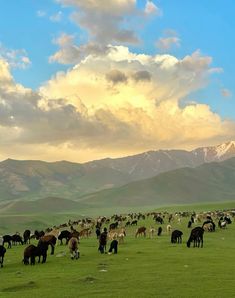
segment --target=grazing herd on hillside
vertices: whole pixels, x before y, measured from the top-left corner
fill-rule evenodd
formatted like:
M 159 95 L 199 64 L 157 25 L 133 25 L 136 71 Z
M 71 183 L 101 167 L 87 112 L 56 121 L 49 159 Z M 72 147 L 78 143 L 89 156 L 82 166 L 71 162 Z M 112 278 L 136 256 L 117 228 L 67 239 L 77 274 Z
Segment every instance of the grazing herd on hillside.
M 173 229 L 172 226 L 180 225 L 183 218 L 189 219 L 187 226 L 190 231 L 190 235 L 186 244 L 188 248 L 193 244 L 193 247 L 203 247 L 203 237 L 205 232 L 215 232 L 216 229 L 224 229 L 235 220 L 235 209 L 219 211 L 199 213 L 183 212 L 179 212 L 170 214 L 166 212 L 132 213 L 125 215 L 114 215 L 110 217 L 102 216 L 95 219 L 86 218 L 75 221 L 68 220 L 68 222 L 52 228 L 48 228 L 44 231 L 35 230 L 33 234 L 29 229 L 25 230 L 22 237 L 18 232 L 12 235 L 6 235 L 0 236 L 0 267 L 3 267 L 4 259 L 7 250 L 17 245 L 28 245 L 24 248 L 23 255 L 23 264 L 27 265 L 29 264 L 34 265 L 37 257 L 40 264 L 42 257 L 42 263 L 46 263 L 48 247 L 51 246 L 51 255 L 54 255 L 56 243 L 60 242 L 60 245 L 67 245 L 72 259 L 78 259 L 80 256 L 79 247 L 80 239 L 95 236 L 98 241 L 98 252 L 103 253 L 118 253 L 118 245 L 123 243 L 129 227 L 136 227 L 134 238 L 145 237 L 153 238 L 156 234 L 159 238 L 163 232 L 163 225 L 167 224 L 165 230 L 166 234 L 170 236 L 170 242 L 173 244 L 181 244 L 182 240 L 183 232 L 178 229 Z M 146 227 L 145 223 L 149 223 L 152 217 L 152 223 L 150 227 Z M 36 245 L 30 243 L 32 239 L 37 240 Z M 108 252 L 106 246 L 109 239 L 110 247 Z

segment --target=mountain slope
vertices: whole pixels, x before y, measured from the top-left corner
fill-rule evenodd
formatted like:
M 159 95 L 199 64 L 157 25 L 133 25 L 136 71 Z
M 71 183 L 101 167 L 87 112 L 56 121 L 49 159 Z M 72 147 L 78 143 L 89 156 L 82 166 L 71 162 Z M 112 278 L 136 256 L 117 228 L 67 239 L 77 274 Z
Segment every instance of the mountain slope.
M 218 201 L 228 201 L 235 200 L 235 158 L 230 159 L 219 163 L 216 162 L 205 164 L 195 168 L 183 168 L 160 174 L 152 178 L 136 182 L 133 182 L 121 187 L 104 191 L 101 191 L 93 194 L 87 195 L 82 198 L 82 202 L 87 204 L 101 206 L 130 206 L 182 204 L 187 203 L 213 202 Z
M 89 162 L 82 164 L 65 161 L 54 162 L 32 161 L 19 161 L 10 159 L 0 162 L 0 201 L 20 199 L 31 199 L 44 198 L 49 196 L 53 196 L 73 199 L 83 195 L 99 191 L 105 189 L 109 189 L 121 186 L 134 181 L 150 178 L 162 173 L 181 168 L 188 167 L 193 168 L 205 163 L 216 161 L 222 161 L 235 156 L 235 142 L 231 141 L 217 146 L 198 148 L 192 151 L 178 150 L 167 150 L 151 151 L 136 155 L 120 158 L 112 159 L 110 158 Z

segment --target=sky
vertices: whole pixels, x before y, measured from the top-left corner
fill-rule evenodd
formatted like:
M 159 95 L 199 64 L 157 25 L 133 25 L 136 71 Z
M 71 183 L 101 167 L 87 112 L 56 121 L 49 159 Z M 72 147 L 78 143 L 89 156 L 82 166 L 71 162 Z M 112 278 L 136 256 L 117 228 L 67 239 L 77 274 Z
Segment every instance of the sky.
M 235 1 L 207 0 L 200 1 L 186 0 L 37 0 L 0 1 L 0 161 L 8 158 L 19 159 L 38 159 L 47 161 L 66 160 L 81 162 L 108 157 L 117 157 L 131 155 L 150 150 L 167 149 L 183 149 L 190 150 L 200 146 L 214 145 L 235 139 L 235 71 L 234 67 L 235 37 L 233 30 L 235 23 L 233 13 L 235 9 Z

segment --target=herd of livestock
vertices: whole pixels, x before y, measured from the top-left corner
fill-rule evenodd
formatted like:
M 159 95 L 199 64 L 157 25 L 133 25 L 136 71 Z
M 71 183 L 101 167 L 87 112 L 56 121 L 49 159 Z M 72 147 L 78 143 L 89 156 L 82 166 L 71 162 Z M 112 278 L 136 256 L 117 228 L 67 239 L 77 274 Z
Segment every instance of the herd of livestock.
M 128 227 L 132 226 L 136 227 L 135 234 L 136 238 L 140 236 L 153 238 L 154 235 L 161 236 L 163 229 L 163 224 L 166 223 L 166 233 L 171 236 L 171 243 L 182 243 L 182 238 L 183 232 L 177 229 L 173 229 L 172 225 L 176 223 L 180 224 L 183 218 L 188 219 L 187 226 L 191 231 L 187 244 L 189 248 L 192 242 L 194 247 L 203 247 L 203 238 L 204 232 L 213 232 L 218 228 L 223 229 L 233 222 L 235 215 L 235 209 L 219 211 L 199 213 L 191 212 L 179 212 L 171 214 L 167 212 L 132 213 L 125 215 L 114 215 L 110 217 L 102 216 L 95 219 L 89 218 L 85 218 L 75 221 L 68 220 L 68 222 L 52 228 L 48 228 L 44 231 L 34 231 L 33 235 L 29 229 L 25 230 L 22 236 L 17 232 L 13 235 L 6 235 L 0 236 L 0 267 L 3 267 L 4 257 L 7 243 L 7 250 L 18 244 L 27 245 L 24 250 L 23 257 L 23 262 L 25 265 L 29 264 L 34 265 L 36 256 L 40 262 L 42 256 L 42 263 L 46 263 L 48 246 L 51 246 L 51 254 L 54 254 L 56 244 L 59 240 L 62 246 L 64 240 L 68 246 L 72 259 L 78 259 L 80 255 L 79 248 L 80 239 L 83 237 L 89 238 L 94 233 L 98 241 L 98 250 L 102 253 L 106 252 L 106 244 L 109 239 L 111 241 L 109 253 L 113 250 L 117 254 L 117 245 L 123 243 Z M 153 224 L 148 228 L 144 225 L 146 219 L 151 219 Z M 29 243 L 31 239 L 38 240 L 37 246 Z

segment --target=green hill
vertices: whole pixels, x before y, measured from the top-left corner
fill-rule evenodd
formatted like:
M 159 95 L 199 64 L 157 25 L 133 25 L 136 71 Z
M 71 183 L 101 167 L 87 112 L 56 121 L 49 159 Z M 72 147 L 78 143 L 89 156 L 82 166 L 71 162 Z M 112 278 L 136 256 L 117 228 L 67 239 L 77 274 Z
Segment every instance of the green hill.
M 107 206 L 154 206 L 180 204 L 185 204 L 205 202 L 228 201 L 235 201 L 235 158 L 234 158 L 218 163 L 214 162 L 205 164 L 195 168 L 184 168 L 160 174 L 152 178 L 140 181 L 130 183 L 124 186 L 87 195 L 82 197 L 83 202 L 92 206 L 98 206 L 102 207 Z

